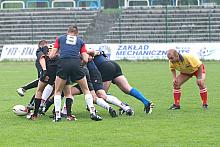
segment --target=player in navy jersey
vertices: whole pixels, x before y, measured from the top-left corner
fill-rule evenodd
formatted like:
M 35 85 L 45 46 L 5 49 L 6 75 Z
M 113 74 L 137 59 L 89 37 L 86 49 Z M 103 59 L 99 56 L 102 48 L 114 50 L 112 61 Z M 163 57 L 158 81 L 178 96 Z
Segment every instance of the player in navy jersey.
M 109 103 L 113 104 L 119 107 L 122 111 L 126 112 L 126 114 L 130 116 L 133 115 L 134 115 L 134 111 L 131 108 L 131 107 L 126 104 L 122 102 L 116 97 L 112 95 L 107 95 L 103 87 L 102 77 L 101 74 L 95 64 L 93 60 L 90 60 L 87 64 L 87 65 L 89 72 L 92 83 L 97 96 L 97 97 L 102 98 Z
M 96 51 L 95 54 L 94 59 L 93 59 L 100 72 L 102 76 L 104 90 L 107 92 L 111 84 L 112 83 L 116 84 L 125 94 L 128 94 L 132 96 L 141 101 L 144 105 L 144 111 L 148 114 L 152 112 L 153 104 L 153 103 L 148 100 L 140 91 L 135 88 L 131 87 L 127 80 L 123 74 L 120 66 L 114 61 L 109 60 L 106 55 L 102 52 Z
M 54 98 L 55 110 L 55 117 L 54 121 L 56 122 L 60 120 L 61 120 L 61 96 L 62 90 L 64 93 L 65 98 L 66 96 L 66 106 L 71 109 L 72 102 L 71 85 L 66 81 L 68 80 L 72 82 L 76 82 L 79 84 L 82 91 L 85 96 L 85 99 L 90 111 L 90 118 L 93 120 L 97 121 L 102 120 L 102 118 L 96 114 L 95 108 L 93 102 L 93 98 L 89 90 L 85 74 L 81 65 L 88 62 L 88 56 L 84 41 L 78 37 L 78 28 L 75 26 L 70 25 L 68 29 L 66 34 L 62 35 L 57 38 L 53 49 L 50 55 L 50 59 L 51 57 L 52 59 L 59 50 L 60 60 L 60 62 L 59 62 L 57 74 L 55 82 L 55 94 Z

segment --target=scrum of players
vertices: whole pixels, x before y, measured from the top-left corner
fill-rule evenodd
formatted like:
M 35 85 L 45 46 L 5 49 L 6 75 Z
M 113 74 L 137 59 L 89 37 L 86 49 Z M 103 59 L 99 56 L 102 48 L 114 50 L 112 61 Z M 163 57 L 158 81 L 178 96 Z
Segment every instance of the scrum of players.
M 60 122 L 62 117 L 69 121 L 77 120 L 76 117 L 72 113 L 72 106 L 74 102 L 74 97 L 77 95 L 83 94 L 85 98 L 86 108 L 89 113 L 90 119 L 96 121 L 101 121 L 103 118 L 98 113 L 94 104 L 99 106 L 108 111 L 111 117 L 117 117 L 123 113 L 129 116 L 134 116 L 134 111 L 127 103 L 123 102 L 115 96 L 108 94 L 108 90 L 110 87 L 111 83 L 115 84 L 121 91 L 135 98 L 143 103 L 144 107 L 144 112 L 147 114 L 151 114 L 154 104 L 149 100 L 138 90 L 130 85 L 127 79 L 123 74 L 120 66 L 114 61 L 109 60 L 103 51 L 96 51 L 92 49 L 88 50 L 86 49 L 84 41 L 78 37 L 78 28 L 72 25 L 67 28 L 67 33 L 56 38 L 55 44 L 50 44 L 45 40 L 39 41 L 36 53 L 37 58 L 35 63 L 38 73 L 37 79 L 18 89 L 17 92 L 20 96 L 24 96 L 25 92 L 29 89 L 36 88 L 35 92 L 26 108 L 27 114 L 27 118 L 31 120 L 36 120 L 41 116 L 45 114 L 54 103 L 54 107 L 50 116 L 54 122 Z M 119 108 L 119 113 L 111 106 L 113 105 Z M 61 106 L 61 100 L 63 100 L 63 106 Z

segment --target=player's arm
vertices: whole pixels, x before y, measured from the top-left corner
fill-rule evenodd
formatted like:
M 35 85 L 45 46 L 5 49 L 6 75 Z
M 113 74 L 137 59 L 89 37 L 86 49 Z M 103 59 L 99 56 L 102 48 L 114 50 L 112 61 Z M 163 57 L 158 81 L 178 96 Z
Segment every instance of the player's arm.
M 36 51 L 37 61 L 40 63 L 42 70 L 46 70 L 46 54 L 45 50 L 42 49 L 44 48 L 41 48 Z
M 37 59 L 39 62 L 42 69 L 41 74 L 42 78 L 45 79 L 47 75 L 46 60 L 46 55 L 41 51 L 37 51 L 36 56 L 37 54 Z
M 39 62 L 42 68 L 42 70 L 46 70 L 46 64 L 45 55 L 42 55 L 39 60 Z
M 87 63 L 89 58 L 89 54 L 87 53 L 87 49 L 86 48 L 84 43 L 80 51 L 82 60 L 82 63 L 83 65 Z
M 94 52 L 94 57 L 97 56 L 101 55 L 101 52 L 96 50 Z
M 51 59 L 56 57 L 58 52 L 59 46 L 59 41 L 57 36 L 54 46 L 53 50 L 52 48 L 51 51 L 49 53 L 49 58 Z
M 177 81 L 176 80 L 176 71 L 174 66 L 173 63 L 169 62 L 169 67 L 171 71 L 173 79 L 173 82 Z
M 176 77 L 176 71 L 177 70 L 173 69 L 171 71 L 173 79 L 177 78 Z

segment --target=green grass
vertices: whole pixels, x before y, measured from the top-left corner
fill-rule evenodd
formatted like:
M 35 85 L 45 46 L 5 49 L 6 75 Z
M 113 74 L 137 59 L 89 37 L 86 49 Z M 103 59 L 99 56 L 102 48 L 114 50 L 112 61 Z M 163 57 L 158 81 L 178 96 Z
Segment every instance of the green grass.
M 168 63 L 164 61 L 156 61 L 124 62 L 118 62 L 121 66 L 130 84 L 140 90 L 146 96 L 156 104 L 155 108 L 152 114 L 148 115 L 144 114 L 142 103 L 135 99 L 123 93 L 113 85 L 109 92 L 131 105 L 135 111 L 135 116 L 131 117 L 124 115 L 115 118 L 111 118 L 107 111 L 97 106 L 97 108 L 104 120 L 100 122 L 95 122 L 89 119 L 89 115 L 85 108 L 84 98 L 81 96 L 76 96 L 73 111 L 78 120 L 74 122 L 68 122 L 65 120 L 59 123 L 53 123 L 49 117 L 51 110 L 44 116 L 35 121 L 28 120 L 24 117 L 18 117 L 12 113 L 12 107 L 16 104 L 21 104 L 25 105 L 29 102 L 30 98 L 34 92 L 34 89 L 27 92 L 24 98 L 19 97 L 16 93 L 16 89 L 22 85 L 36 78 L 36 71 L 33 62 L 0 62 L 0 102 L 1 106 L 0 113 L 0 124 L 1 128 L 0 139 L 0 146 L 4 147 L 49 146 L 57 147 L 76 146 L 114 146 L 122 147 L 126 146 L 131 147 L 137 146 L 138 147 L 146 146 L 161 147 L 179 146 L 183 147 L 220 146 L 219 140 L 220 128 L 220 103 L 219 94 L 220 80 L 219 76 L 220 70 L 220 66 L 219 62 L 211 61 L 205 63 L 207 71 L 207 85 L 209 92 L 209 109 L 205 112 L 201 107 L 201 100 L 199 95 L 199 91 L 195 83 L 195 77 L 187 82 L 182 88 L 181 110 L 175 111 L 168 111 L 167 108 L 173 103 L 172 94 L 172 82 L 171 74 L 168 68 Z

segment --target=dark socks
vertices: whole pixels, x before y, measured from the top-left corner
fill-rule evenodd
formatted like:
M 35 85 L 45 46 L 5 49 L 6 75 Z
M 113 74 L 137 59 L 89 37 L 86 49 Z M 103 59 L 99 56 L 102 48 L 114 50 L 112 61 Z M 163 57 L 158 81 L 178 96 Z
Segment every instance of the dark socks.
M 34 115 L 37 116 L 38 115 L 38 111 L 41 103 L 41 99 L 34 98 L 36 99 L 34 99 L 35 105 Z
M 73 100 L 70 98 L 66 98 L 66 106 L 67 112 L 67 116 L 70 116 L 71 114 L 71 109 Z
M 30 104 L 33 106 L 34 106 L 34 103 L 35 95 L 33 95 L 29 103 Z
M 47 111 L 54 102 L 54 99 L 52 98 L 46 101 L 45 113 Z
M 38 85 L 38 81 L 40 80 L 37 79 L 33 81 L 22 87 L 24 90 L 33 89 L 31 88 L 36 88 Z

